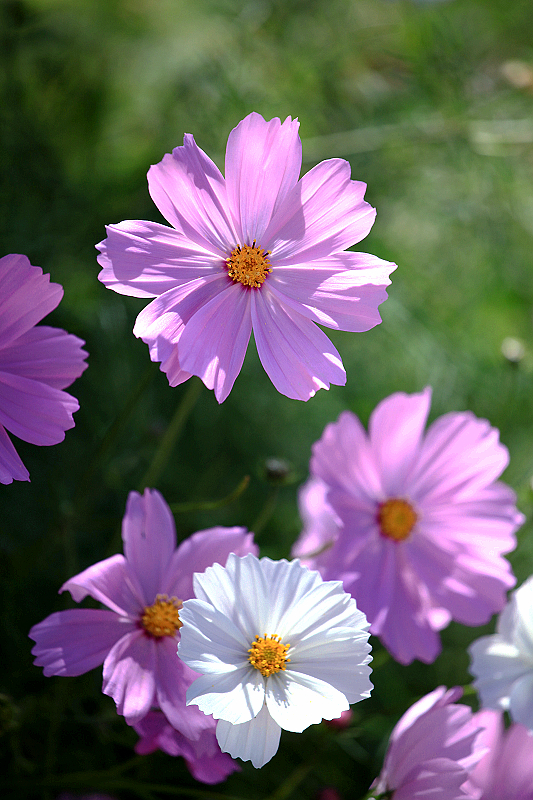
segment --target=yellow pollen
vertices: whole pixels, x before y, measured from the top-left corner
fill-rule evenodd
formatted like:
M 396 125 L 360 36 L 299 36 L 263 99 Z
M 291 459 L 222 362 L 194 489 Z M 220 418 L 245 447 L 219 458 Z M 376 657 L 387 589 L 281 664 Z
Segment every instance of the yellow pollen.
M 416 522 L 417 522 L 418 516 L 410 504 L 405 500 L 398 498 L 392 498 L 380 504 L 378 509 L 377 520 L 380 526 L 380 530 L 382 535 L 396 541 L 402 541 L 409 537 Z
M 263 637 L 256 636 L 251 648 L 247 651 L 250 653 L 249 660 L 252 666 L 260 671 L 265 678 L 277 672 L 285 670 L 285 664 L 291 661 L 286 656 L 290 644 L 282 645 L 280 636 L 274 635 L 269 636 L 265 633 Z
M 270 253 L 257 246 L 254 240 L 251 246 L 247 245 L 239 245 L 232 251 L 230 256 L 226 261 L 229 277 L 235 282 L 240 282 L 242 285 L 254 288 L 260 288 L 269 273 L 272 272 L 271 264 L 268 258 Z
M 184 603 L 175 597 L 168 598 L 168 595 L 157 595 L 156 600 L 153 605 L 145 607 L 141 622 L 146 632 L 155 637 L 159 638 L 165 636 L 174 636 L 177 630 L 182 627 L 182 623 L 179 617 L 179 611 Z

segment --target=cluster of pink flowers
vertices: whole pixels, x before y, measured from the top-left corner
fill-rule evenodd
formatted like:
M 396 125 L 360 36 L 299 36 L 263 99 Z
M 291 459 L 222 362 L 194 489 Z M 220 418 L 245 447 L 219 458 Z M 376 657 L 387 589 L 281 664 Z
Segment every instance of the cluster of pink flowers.
M 349 723 L 351 704 L 371 695 L 369 629 L 401 664 L 434 661 L 441 649 L 439 632 L 453 620 L 474 627 L 503 610 L 497 634 L 472 644 L 473 667 L 485 710 L 475 713 L 457 702 L 462 690 L 439 688 L 413 705 L 394 727 L 381 773 L 371 787 L 372 796 L 406 800 L 431 796 L 443 800 L 525 800 L 533 798 L 533 632 L 529 581 L 503 609 L 515 579 L 505 555 L 516 547 L 516 531 L 523 521 L 512 490 L 499 479 L 509 460 L 496 428 L 469 412 L 447 413 L 427 427 L 432 390 L 392 394 L 375 408 L 366 431 L 356 415 L 345 410 L 313 447 L 309 480 L 299 492 L 304 529 L 293 548 L 294 562 L 260 559 L 252 534 L 242 527 L 216 527 L 194 533 L 177 547 L 174 519 L 162 495 L 154 489 L 130 493 L 122 526 L 123 552 L 91 566 L 62 584 L 77 604 L 89 595 L 106 608 L 75 608 L 53 613 L 30 630 L 35 660 L 47 676 L 77 676 L 103 664 L 103 690 L 140 737 L 134 750 L 141 755 L 157 750 L 183 757 L 196 780 L 215 784 L 239 768 L 232 757 L 241 757 L 259 768 L 276 754 L 282 729 L 299 732 L 323 719 L 341 728 Z M 169 225 L 136 220 L 110 225 L 98 249 L 102 283 L 116 292 L 150 300 L 133 327 L 174 387 L 198 375 L 220 403 L 227 398 L 241 369 L 252 330 L 261 362 L 275 387 L 290 399 L 308 400 L 318 389 L 346 383 L 341 356 L 316 324 L 343 331 L 364 332 L 381 322 L 378 311 L 395 265 L 368 254 L 346 250 L 368 235 L 376 213 L 364 200 L 365 184 L 351 180 L 349 163 L 338 158 L 322 162 L 301 178 L 301 147 L 297 120 L 267 120 L 252 112 L 229 134 L 224 177 L 190 135 L 147 174 L 150 195 Z M 59 443 L 72 425 L 78 402 L 64 391 L 86 368 L 84 342 L 63 330 L 35 325 L 59 303 L 63 290 L 20 254 L 0 258 L 0 483 L 30 479 L 6 431 L 38 446 Z M 519 720 L 504 732 L 501 709 L 509 710 Z

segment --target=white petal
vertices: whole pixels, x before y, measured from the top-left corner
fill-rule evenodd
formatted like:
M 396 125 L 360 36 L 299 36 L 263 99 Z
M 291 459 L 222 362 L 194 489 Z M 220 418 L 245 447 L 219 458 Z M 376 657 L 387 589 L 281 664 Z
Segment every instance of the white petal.
M 369 679 L 371 670 L 368 664 L 371 659 L 370 646 L 367 641 L 368 634 L 362 633 L 358 640 L 350 629 L 335 629 L 330 636 L 321 635 L 305 641 L 305 651 L 301 652 L 301 645 L 296 655 L 289 651 L 291 673 L 306 675 L 326 682 L 344 694 L 350 703 L 354 703 L 370 696 L 372 685 Z
M 193 584 L 196 597 L 209 603 L 226 616 L 240 629 L 248 642 L 247 649 L 251 646 L 256 634 L 262 635 L 264 626 L 268 621 L 268 586 L 260 566 L 259 560 L 254 556 L 238 557 L 231 553 L 225 567 L 215 563 L 203 573 L 194 575 Z
M 523 656 L 533 660 L 533 575 L 519 589 L 514 592 L 512 604 L 515 610 L 515 625 L 512 638 Z
M 331 719 L 339 717 L 341 713 L 350 707 L 345 695 L 323 680 L 316 679 L 287 669 L 287 671 L 272 676 L 267 680 L 266 695 L 266 704 L 273 719 L 284 729 L 300 733 L 312 724 L 317 724 L 323 719 Z
M 224 673 L 248 664 L 248 649 L 251 645 L 229 618 L 209 604 L 200 600 L 186 600 L 180 612 L 180 619 L 183 625 L 178 650 L 179 657 L 192 669 L 201 673 Z
M 512 689 L 510 698 L 509 711 L 513 721 L 523 724 L 531 733 L 533 730 L 533 673 L 529 672 L 514 683 Z
M 221 751 L 229 753 L 233 758 L 240 758 L 245 761 L 250 760 L 255 768 L 259 768 L 268 763 L 278 750 L 281 731 L 280 726 L 273 720 L 264 704 L 259 714 L 250 721 L 243 724 L 233 725 L 221 719 L 217 724 L 216 735 Z
M 324 582 L 320 580 L 301 597 L 292 597 L 292 603 L 280 620 L 279 628 L 276 632 L 282 636 L 291 636 L 291 643 L 294 647 L 307 636 L 331 631 L 337 627 L 346 627 L 351 628 L 354 634 L 363 631 L 368 632 L 369 625 L 364 614 L 357 607 L 354 599 L 345 592 L 340 581 L 330 581 Z
M 239 724 L 249 721 L 258 714 L 264 702 L 265 693 L 263 677 L 259 671 L 252 668 L 248 667 L 220 675 L 203 675 L 193 682 L 186 694 L 187 705 L 192 704 L 197 705 L 204 714 L 211 715 L 216 719 L 223 719 L 232 724 Z

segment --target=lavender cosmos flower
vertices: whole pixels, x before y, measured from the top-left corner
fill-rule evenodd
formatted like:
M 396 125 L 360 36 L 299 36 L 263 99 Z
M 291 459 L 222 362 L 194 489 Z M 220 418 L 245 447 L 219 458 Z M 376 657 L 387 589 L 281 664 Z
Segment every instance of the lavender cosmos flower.
M 229 135 L 226 152 L 225 178 L 188 133 L 183 144 L 148 171 L 149 194 L 171 227 L 144 221 L 127 221 L 107 227 L 107 239 L 99 244 L 100 281 L 118 293 L 154 299 L 138 316 L 133 332 L 149 345 L 151 360 L 159 361 L 172 387 L 194 375 L 198 375 L 221 403 L 227 397 L 242 366 L 252 328 L 260 359 L 277 390 L 289 397 L 306 401 L 320 388 L 345 384 L 346 376 L 339 354 L 326 336 L 314 323 L 346 331 L 367 331 L 381 321 L 377 308 L 386 298 L 385 286 L 395 265 L 364 253 L 344 252 L 346 248 L 365 239 L 373 223 L 376 211 L 363 200 L 366 184 L 351 180 L 349 163 L 338 158 L 322 162 L 300 179 L 301 149 L 297 120 L 266 120 L 252 112 Z
M 142 755 L 151 753 L 158 749 L 172 756 L 181 756 L 185 759 L 188 769 L 196 780 L 208 784 L 215 784 L 225 780 L 232 773 L 241 769 L 236 762 L 228 755 L 220 750 L 215 733 L 216 724 L 213 720 L 211 727 L 203 730 L 197 740 L 192 740 L 180 733 L 172 727 L 162 712 L 156 711 L 150 711 L 144 718 L 133 726 L 141 738 L 135 746 L 135 752 Z
M 505 731 L 504 726 L 503 715 L 500 711 L 486 710 L 474 714 L 473 722 L 483 728 L 476 742 L 478 748 L 488 748 L 488 752 L 483 756 L 470 774 L 469 779 L 463 787 L 474 800 L 533 800 L 533 738 L 522 724 L 513 724 Z
M 225 568 L 217 564 L 194 577 L 195 600 L 186 601 L 182 610 L 183 629 L 178 653 L 184 662 L 202 674 L 187 691 L 187 701 L 218 720 L 216 736 L 222 750 L 261 768 L 277 751 L 282 729 L 300 732 L 324 719 L 336 719 L 354 703 L 370 696 L 368 622 L 339 582 L 324 582 L 318 574 L 295 561 L 258 559 L 252 554 L 239 558 L 231 553 Z
M 50 275 L 43 275 L 42 269 L 31 264 L 25 255 L 12 254 L 0 258 L 0 484 L 10 484 L 14 480 L 29 481 L 29 475 L 7 434 L 6 429 L 22 440 L 39 445 L 53 445 L 63 441 L 66 431 L 74 426 L 72 415 L 79 407 L 77 400 L 64 391 L 88 366 L 84 362 L 87 354 L 82 348 L 84 341 L 60 329 L 35 325 L 58 305 L 63 295 L 63 288 L 58 284 L 50 283 Z
M 196 676 L 175 654 L 181 626 L 180 613 L 182 601 L 193 596 L 192 574 L 216 562 L 225 563 L 230 552 L 244 554 L 257 551 L 250 534 L 242 528 L 215 528 L 195 533 L 176 548 L 176 535 L 173 517 L 162 496 L 155 490 L 146 489 L 143 497 L 136 492 L 130 492 L 122 527 L 125 555 L 116 555 L 90 567 L 64 584 L 59 591 L 68 590 L 77 603 L 89 595 L 111 610 L 73 609 L 54 613 L 31 629 L 30 636 L 36 643 L 32 651 L 36 665 L 44 667 L 44 674 L 74 676 L 82 674 L 103 663 L 103 692 L 115 700 L 118 711 L 131 725 L 141 720 L 153 706 L 159 706 L 175 729 L 195 740 L 210 723 L 198 709 L 186 709 L 185 691 Z
M 469 412 L 449 413 L 435 421 L 424 434 L 432 392 L 428 388 L 418 395 L 394 394 L 378 405 L 370 419 L 368 436 L 355 414 L 343 411 L 337 422 L 327 426 L 320 441 L 314 445 L 310 471 L 314 482 L 311 495 L 301 495 L 310 516 L 312 499 L 318 524 L 310 526 L 308 519 L 304 535 L 312 544 L 315 555 L 305 561 L 319 569 L 325 579 L 341 579 L 371 623 L 370 631 L 379 637 L 397 660 L 406 664 L 417 658 L 428 663 L 434 660 L 440 651 L 439 631 L 453 619 L 467 625 L 482 625 L 506 603 L 506 591 L 516 583 L 509 564 L 502 556 L 516 547 L 514 532 L 524 519 L 515 506 L 515 495 L 509 487 L 496 480 L 508 462 L 508 450 L 498 442 L 498 431 Z M 335 516 L 328 527 L 323 521 L 332 510 Z M 297 542 L 294 552 L 303 555 L 301 543 Z
M 378 798 L 383 795 L 390 800 L 407 800 L 429 797 L 439 800 L 464 800 L 469 795 L 461 788 L 483 753 L 479 740 L 480 725 L 476 723 L 470 707 L 454 702 L 462 697 L 462 689 L 456 687 L 447 691 L 444 686 L 438 688 L 415 703 L 401 718 L 392 731 L 382 771 L 371 787 L 373 797 Z
M 522 724 L 533 734 L 533 575 L 513 593 L 509 602 L 500 615 L 495 634 L 479 638 L 471 644 L 469 650 L 472 661 L 470 671 L 475 677 L 474 685 L 480 695 L 483 706 L 494 709 L 508 710 L 513 720 Z

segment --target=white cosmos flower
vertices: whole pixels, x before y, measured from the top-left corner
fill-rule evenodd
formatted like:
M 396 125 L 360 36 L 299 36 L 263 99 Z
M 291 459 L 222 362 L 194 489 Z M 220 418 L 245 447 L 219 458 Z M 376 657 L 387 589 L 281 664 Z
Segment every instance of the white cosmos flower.
M 496 634 L 479 638 L 470 645 L 469 650 L 472 661 L 470 671 L 475 677 L 474 685 L 479 693 L 483 707 L 487 708 L 508 710 L 513 721 L 521 723 L 533 733 L 533 575 L 524 584 L 511 595 L 510 601 L 499 616 Z
M 345 592 L 340 581 L 323 581 L 319 573 L 301 565 L 299 561 L 275 561 L 250 555 L 240 558 L 231 553 L 225 566 L 215 564 L 203 573 L 194 575 L 194 589 L 197 599 L 185 601 L 179 615 L 182 622 L 179 656 L 189 667 L 202 674 L 187 690 L 187 704 L 195 704 L 205 713 L 218 719 L 217 738 L 222 750 L 260 767 L 269 761 L 278 749 L 281 729 L 300 732 L 323 719 L 336 719 L 353 703 L 369 696 L 371 691 L 368 634 L 369 624 L 351 596 Z

